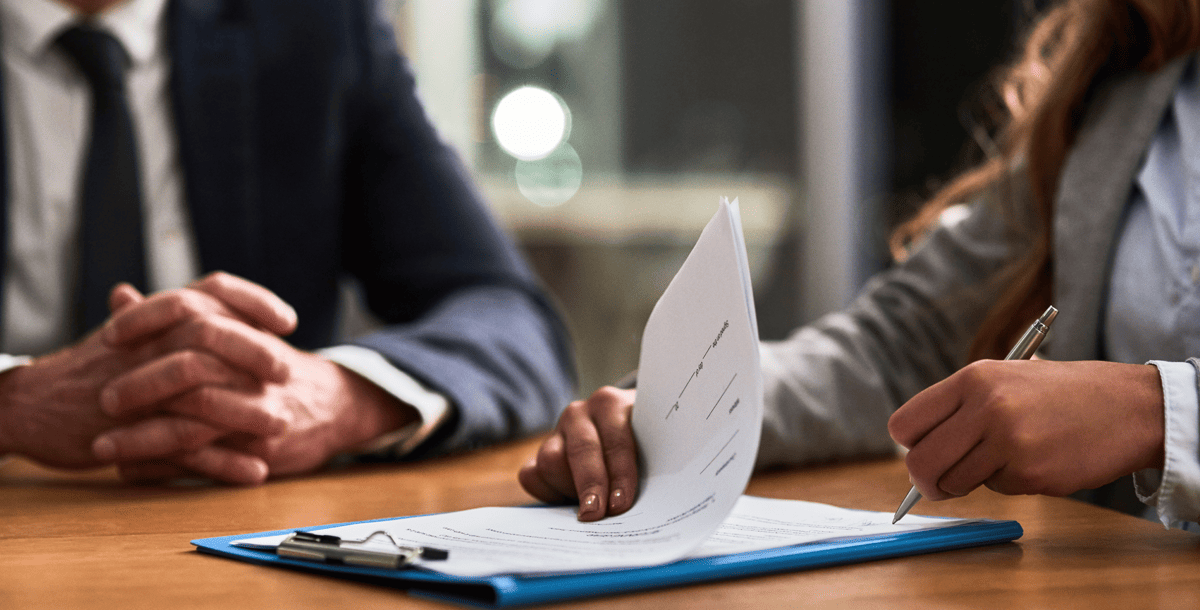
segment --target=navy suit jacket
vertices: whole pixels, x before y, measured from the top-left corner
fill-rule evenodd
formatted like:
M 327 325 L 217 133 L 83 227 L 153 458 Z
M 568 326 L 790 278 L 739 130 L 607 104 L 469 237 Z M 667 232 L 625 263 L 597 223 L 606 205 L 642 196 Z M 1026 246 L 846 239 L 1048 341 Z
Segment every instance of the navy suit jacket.
M 188 204 L 204 271 L 223 270 L 265 285 L 296 308 L 300 323 L 290 342 L 306 350 L 331 345 L 337 325 L 340 281 L 351 276 L 361 285 L 367 306 L 387 327 L 352 342 L 379 352 L 393 364 L 452 400 L 455 416 L 415 453 L 421 455 L 470 448 L 547 428 L 570 397 L 573 383 L 570 348 L 564 327 L 520 255 L 490 217 L 455 154 L 438 138 L 415 95 L 413 77 L 398 51 L 391 28 L 371 0 L 174 0 L 168 8 L 173 103 Z

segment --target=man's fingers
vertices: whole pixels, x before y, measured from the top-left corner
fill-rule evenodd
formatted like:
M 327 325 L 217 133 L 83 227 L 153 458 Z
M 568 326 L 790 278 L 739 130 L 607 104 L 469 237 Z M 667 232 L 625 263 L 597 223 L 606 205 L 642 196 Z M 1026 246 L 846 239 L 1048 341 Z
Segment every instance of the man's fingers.
M 104 339 L 110 345 L 116 346 L 136 342 L 162 332 L 192 318 L 211 315 L 224 315 L 232 312 L 218 300 L 197 290 L 182 289 L 160 292 L 149 296 L 140 301 L 136 307 L 128 308 L 114 314 L 104 327 Z
M 169 353 L 122 375 L 111 381 L 100 393 L 100 402 L 102 410 L 111 417 L 121 418 L 148 411 L 157 406 L 158 402 L 205 384 L 218 385 L 231 385 L 244 378 L 218 358 L 207 353 L 189 350 L 183 350 Z
M 155 459 L 195 450 L 212 442 L 227 432 L 205 423 L 176 416 L 157 416 L 138 421 L 128 426 L 115 428 L 99 436 L 93 441 L 92 450 L 97 460 L 107 463 Z
M 257 330 L 239 321 L 221 317 L 210 317 L 203 319 L 195 319 L 173 330 L 162 339 L 163 352 L 186 350 L 201 350 L 217 356 L 232 366 L 248 373 L 265 382 L 285 382 L 291 373 L 284 354 L 290 347 L 280 339 Z
M 209 423 L 221 429 L 248 433 L 258 436 L 269 436 L 282 433 L 289 423 L 275 411 L 264 408 L 254 381 L 210 355 L 189 351 L 175 352 L 115 379 L 101 393 L 101 406 L 106 413 L 118 418 L 159 410 Z
M 637 451 L 631 424 L 632 405 L 634 401 L 635 391 L 605 387 L 594 393 L 587 403 L 601 441 L 604 459 L 609 479 L 609 488 L 607 502 L 607 514 L 612 515 L 623 513 L 632 506 L 637 492 L 638 480 Z
M 168 460 L 152 460 L 150 461 L 134 462 L 118 464 L 118 473 L 121 480 L 133 484 L 147 484 L 163 482 L 197 476 L 196 474 Z
M 214 296 L 258 326 L 278 336 L 288 335 L 295 330 L 298 319 L 296 312 L 291 306 L 265 287 L 240 277 L 222 272 L 217 272 L 208 275 L 192 283 L 190 287 Z
M 259 485 L 266 481 L 269 474 L 268 465 L 262 458 L 221 446 L 208 445 L 196 451 L 185 454 L 176 459 L 178 463 L 200 475 L 229 484 L 238 485 Z
M 178 325 L 190 319 L 211 316 L 222 316 L 240 321 L 278 336 L 290 334 L 295 328 L 298 318 L 291 306 L 262 286 L 228 274 L 215 273 L 195 282 L 187 288 L 160 292 L 138 301 L 136 307 L 120 309 L 106 324 L 103 337 L 107 343 L 114 346 L 140 341 Z M 110 307 L 117 298 L 129 304 L 132 287 L 121 289 L 120 295 L 110 295 Z
M 122 282 L 113 288 L 109 296 L 109 307 L 111 312 L 118 312 L 126 307 L 143 301 L 145 297 L 136 288 L 129 284 Z
M 248 434 L 260 438 L 283 434 L 290 424 L 289 420 L 273 410 L 268 409 L 258 393 L 240 389 L 215 386 L 207 386 L 197 388 L 165 402 L 164 409 L 169 412 L 213 423 L 225 429 Z
M 257 485 L 265 481 L 269 473 L 267 465 L 261 458 L 224 447 L 208 446 L 196 451 L 170 459 L 119 464 L 118 471 L 121 479 L 130 483 L 155 483 L 187 478 L 203 477 L 230 484 L 241 485 Z

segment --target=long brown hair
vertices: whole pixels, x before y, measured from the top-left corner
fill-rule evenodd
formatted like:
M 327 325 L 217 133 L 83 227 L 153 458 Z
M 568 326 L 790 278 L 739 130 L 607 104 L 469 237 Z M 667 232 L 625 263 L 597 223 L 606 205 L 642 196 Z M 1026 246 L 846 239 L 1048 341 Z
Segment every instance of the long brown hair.
M 995 90 L 1003 104 L 1003 115 L 997 120 L 996 151 L 988 160 L 950 181 L 911 219 L 894 231 L 891 241 L 893 255 L 902 260 L 907 245 L 931 227 L 945 208 L 970 198 L 1010 175 L 1018 160 L 1032 193 L 1035 215 L 1021 222 L 1031 223 L 1036 245 L 1026 257 L 1014 263 L 1003 276 L 1008 289 L 987 315 L 974 340 L 970 358 L 1000 358 L 1020 331 L 1049 304 L 1051 299 L 1054 195 L 1063 163 L 1076 134 L 1081 112 L 1092 85 L 1106 76 L 1129 69 L 1156 70 L 1169 60 L 1200 47 L 1200 0 L 1064 0 L 1046 12 L 1031 32 L 1020 57 L 1002 72 Z

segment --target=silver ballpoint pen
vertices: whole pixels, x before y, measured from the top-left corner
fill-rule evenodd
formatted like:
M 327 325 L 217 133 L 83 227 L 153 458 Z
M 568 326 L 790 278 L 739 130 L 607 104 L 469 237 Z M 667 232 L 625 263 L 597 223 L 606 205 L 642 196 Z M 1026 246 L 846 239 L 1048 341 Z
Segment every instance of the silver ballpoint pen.
M 1017 360 L 1030 359 L 1046 335 L 1051 324 L 1059 311 L 1051 305 L 1031 326 L 1023 335 L 1006 356 L 1004 360 Z M 908 513 L 911 509 L 923 496 L 915 485 L 910 490 L 895 513 L 892 522 L 894 524 Z

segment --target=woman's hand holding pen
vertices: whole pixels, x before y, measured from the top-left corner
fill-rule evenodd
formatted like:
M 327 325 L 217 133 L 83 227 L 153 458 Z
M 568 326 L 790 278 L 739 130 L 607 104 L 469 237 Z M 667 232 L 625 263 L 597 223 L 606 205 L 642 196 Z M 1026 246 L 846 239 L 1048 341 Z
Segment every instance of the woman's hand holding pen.
M 912 480 L 926 499 L 939 500 L 963 496 L 982 484 L 1003 494 L 1042 494 L 1058 496 L 1098 486 L 1146 467 L 1163 467 L 1163 399 L 1159 375 L 1155 366 L 1103 362 L 1007 361 L 984 360 L 973 363 L 914 397 L 893 414 L 888 424 L 892 438 L 909 449 L 906 461 Z

